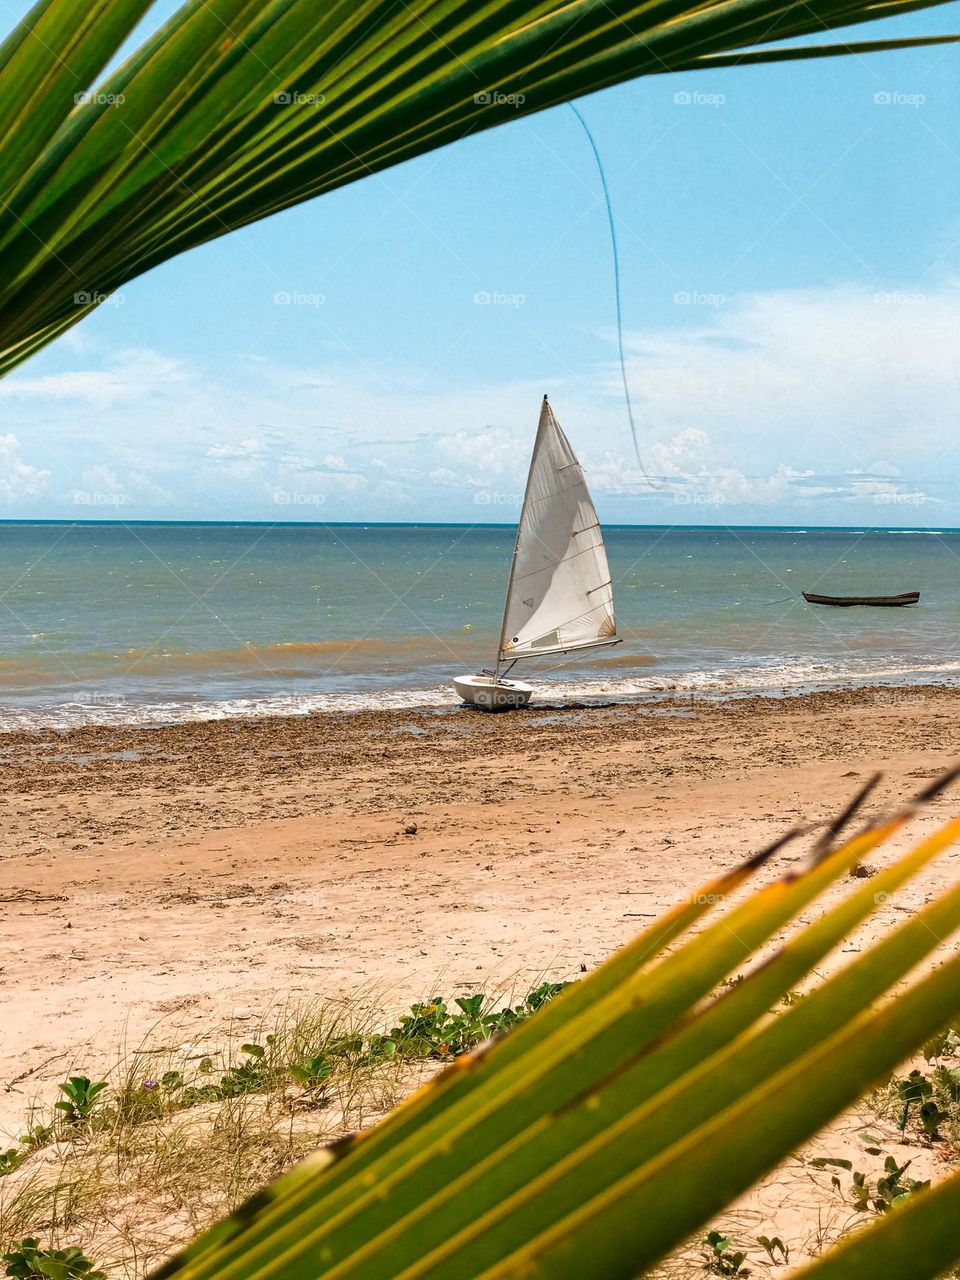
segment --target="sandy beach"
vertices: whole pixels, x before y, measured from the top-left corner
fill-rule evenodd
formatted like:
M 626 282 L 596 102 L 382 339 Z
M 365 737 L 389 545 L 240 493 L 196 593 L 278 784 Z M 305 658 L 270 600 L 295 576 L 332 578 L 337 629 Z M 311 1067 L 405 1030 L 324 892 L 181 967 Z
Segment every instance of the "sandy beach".
M 890 1280 L 960 1280 L 960 1074 L 960 470 L 955 456 L 960 290 L 957 274 L 956 32 L 925 3 L 783 5 L 371 4 L 13 1 L 0 49 L 0 1275 L 19 1280 Z
M 536 709 L 508 716 L 430 711 L 195 723 L 153 730 L 104 728 L 8 735 L 4 738 L 0 906 L 5 944 L 0 979 L 0 1015 L 8 1032 L 0 1049 L 0 1125 L 15 1130 L 31 1097 L 48 1098 L 65 1074 L 105 1060 L 122 1037 L 132 1044 L 163 1020 L 210 1034 L 302 995 L 337 997 L 365 989 L 388 1014 L 424 995 L 519 987 L 540 976 L 568 977 L 595 965 L 660 910 L 799 820 L 834 814 L 871 771 L 886 771 L 872 809 L 900 801 L 960 756 L 960 690 L 925 688 L 842 691 L 787 698 Z M 946 855 L 916 890 L 918 902 L 957 875 L 960 851 Z M 949 793 L 913 826 L 922 831 L 957 809 Z M 783 853 L 771 875 L 804 856 L 799 848 Z M 882 930 L 894 911 L 885 907 L 870 927 Z

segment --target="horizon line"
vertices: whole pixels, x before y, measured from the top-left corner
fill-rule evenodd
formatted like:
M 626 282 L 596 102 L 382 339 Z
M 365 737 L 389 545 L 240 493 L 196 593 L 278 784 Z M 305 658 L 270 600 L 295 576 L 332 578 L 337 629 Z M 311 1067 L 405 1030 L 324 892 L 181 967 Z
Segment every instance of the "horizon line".
M 131 526 L 176 527 L 220 527 L 313 528 L 336 527 L 515 529 L 518 521 L 498 522 L 454 521 L 450 520 L 428 521 L 381 520 L 374 519 L 301 521 L 256 519 L 190 519 L 168 518 L 96 519 L 60 518 L 55 517 L 13 518 L 0 517 L 0 526 L 40 526 L 127 527 Z M 674 522 L 603 522 L 604 530 L 622 529 L 681 530 L 747 530 L 872 532 L 960 533 L 960 526 L 923 527 L 916 524 L 899 526 L 889 525 L 872 525 L 861 522 L 845 525 L 807 523 L 789 524 L 722 523 L 718 524 L 686 524 Z

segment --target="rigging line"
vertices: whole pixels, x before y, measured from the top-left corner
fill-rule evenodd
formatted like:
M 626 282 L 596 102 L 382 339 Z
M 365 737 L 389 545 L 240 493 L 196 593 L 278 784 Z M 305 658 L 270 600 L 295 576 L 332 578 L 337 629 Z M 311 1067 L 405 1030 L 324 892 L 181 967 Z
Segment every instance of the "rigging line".
M 583 129 L 593 152 L 600 177 L 607 214 L 611 241 L 614 278 L 619 364 L 627 412 L 636 458 L 645 481 L 653 489 L 661 488 L 648 473 L 640 453 L 637 430 L 634 417 L 625 360 L 623 333 L 621 282 L 618 243 L 609 187 L 601 157 L 594 137 L 583 116 L 573 102 L 567 102 Z

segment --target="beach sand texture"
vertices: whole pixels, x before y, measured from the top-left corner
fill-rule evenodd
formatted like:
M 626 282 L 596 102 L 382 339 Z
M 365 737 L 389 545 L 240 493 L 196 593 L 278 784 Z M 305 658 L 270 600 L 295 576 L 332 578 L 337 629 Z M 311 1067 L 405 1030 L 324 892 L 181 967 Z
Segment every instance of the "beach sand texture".
M 798 821 L 834 814 L 871 771 L 887 771 L 872 808 L 902 800 L 960 755 L 960 691 L 878 689 L 770 699 L 542 710 L 499 716 L 467 712 L 404 712 L 189 724 L 155 730 L 100 729 L 8 735 L 4 741 L 0 902 L 5 953 L 0 971 L 0 1082 L 30 1071 L 28 1082 L 0 1095 L 0 1126 L 18 1125 L 26 1096 L 50 1096 L 56 1082 L 125 1038 L 133 1043 L 164 1017 L 206 1032 L 304 995 L 341 996 L 365 987 L 390 1015 L 423 995 L 518 987 L 540 976 L 567 977 L 594 966 L 656 914 Z M 949 852 L 912 892 L 920 900 L 957 875 L 960 850 Z M 957 798 L 947 794 L 913 825 L 920 832 L 955 811 Z M 771 873 L 782 872 L 804 854 L 787 849 Z M 896 910 L 885 906 L 869 929 L 887 928 Z
M 107 1070 L 121 1046 L 181 1042 L 195 1057 L 246 1037 L 257 1038 L 278 1008 L 318 998 L 353 998 L 389 1019 L 421 997 L 507 990 L 520 997 L 543 977 L 562 979 L 590 969 L 677 900 L 800 821 L 833 817 L 876 768 L 886 773 L 866 813 L 901 803 L 960 756 L 960 690 L 869 689 L 787 698 L 537 710 L 501 716 L 466 711 L 378 713 L 186 724 L 157 730 L 94 728 L 5 736 L 0 891 L 4 952 L 0 967 L 0 1129 L 14 1138 L 33 1099 L 49 1106 L 66 1075 Z M 791 1248 L 790 1270 L 862 1219 L 823 1171 L 794 1156 L 714 1223 L 761 1259 L 757 1235 L 779 1235 Z M 949 1167 L 949 1147 L 902 1142 L 893 1117 L 864 1103 L 807 1145 L 803 1154 L 849 1159 L 855 1169 L 881 1163 L 864 1156 L 864 1135 L 877 1135 L 917 1179 L 942 1176 Z M 819 972 L 830 972 L 957 877 L 958 848 L 878 912 Z M 958 797 L 947 792 L 875 861 L 879 863 L 957 811 Z M 147 1270 L 197 1228 L 174 1214 L 139 1263 Z M 665 1264 L 664 1280 L 703 1270 L 697 1238 Z M 788 846 L 763 875 L 777 875 L 802 864 L 807 848 Z M 117 1240 L 95 1230 L 91 1246 L 105 1258 L 119 1257 Z

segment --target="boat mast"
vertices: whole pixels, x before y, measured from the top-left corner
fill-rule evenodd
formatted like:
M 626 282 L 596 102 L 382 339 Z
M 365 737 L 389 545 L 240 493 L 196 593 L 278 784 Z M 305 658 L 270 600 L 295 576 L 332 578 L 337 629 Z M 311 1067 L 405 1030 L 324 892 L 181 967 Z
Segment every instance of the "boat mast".
M 529 498 L 530 482 L 534 460 L 537 456 L 538 446 L 550 413 L 547 394 L 544 394 L 542 402 L 537 434 L 532 452 L 521 510 L 518 520 L 513 554 L 504 603 L 504 608 L 494 673 L 494 682 L 498 681 L 501 666 L 503 662 L 503 648 L 506 635 L 507 615 L 514 581 L 519 542 Z

